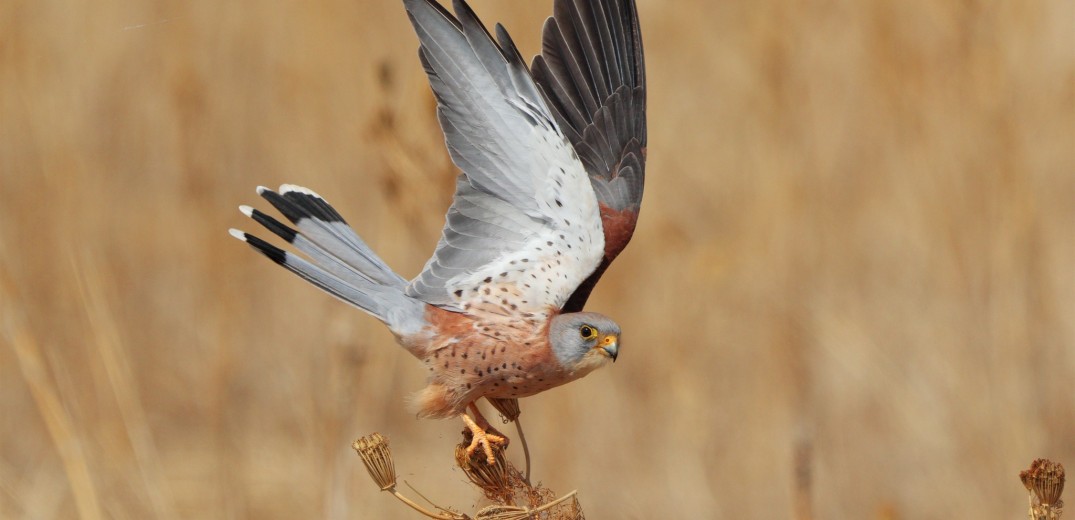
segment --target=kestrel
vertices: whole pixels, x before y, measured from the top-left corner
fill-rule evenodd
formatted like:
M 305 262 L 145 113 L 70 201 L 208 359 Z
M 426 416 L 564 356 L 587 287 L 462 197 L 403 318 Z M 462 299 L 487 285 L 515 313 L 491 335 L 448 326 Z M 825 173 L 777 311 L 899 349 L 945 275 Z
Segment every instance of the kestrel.
M 257 209 L 241 206 L 242 212 L 305 254 L 305 258 L 233 228 L 232 235 L 319 288 L 383 321 L 406 350 L 425 363 L 429 384 L 414 397 L 419 416 L 433 418 L 461 417 L 474 434 L 469 453 L 481 447 L 492 464 L 491 445 L 507 440 L 484 430 L 491 428 L 474 403 L 481 398 L 514 399 L 529 396 L 576 379 L 617 359 L 621 329 L 611 318 L 582 310 L 594 285 L 633 235 L 643 190 L 646 146 L 644 57 L 634 0 L 555 0 L 554 13 L 544 24 L 542 49 L 529 70 L 505 29 L 497 24 L 495 41 L 464 0 L 454 0 L 455 17 L 433 0 L 403 0 L 420 42 L 419 55 L 436 99 L 438 117 L 452 161 L 461 171 L 441 239 L 419 276 L 408 282 L 386 265 L 323 198 L 308 189 L 286 184 L 276 191 L 258 187 L 258 193 L 295 225 L 293 229 Z

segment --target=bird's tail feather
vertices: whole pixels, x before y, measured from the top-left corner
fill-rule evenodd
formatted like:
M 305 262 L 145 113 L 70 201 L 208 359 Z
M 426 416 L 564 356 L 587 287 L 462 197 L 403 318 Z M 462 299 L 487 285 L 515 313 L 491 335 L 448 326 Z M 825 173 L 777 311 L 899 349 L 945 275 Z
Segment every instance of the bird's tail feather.
M 283 250 L 253 235 L 232 228 L 231 234 L 278 264 L 332 295 L 363 310 L 384 322 L 397 334 L 404 335 L 416 332 L 424 326 L 424 303 L 404 295 L 403 290 L 407 282 L 384 263 L 325 200 L 308 189 L 284 184 L 278 193 L 263 187 L 258 187 L 258 192 L 298 228 L 292 228 L 264 213 L 248 206 L 240 206 L 242 212 L 308 256 L 310 260 Z

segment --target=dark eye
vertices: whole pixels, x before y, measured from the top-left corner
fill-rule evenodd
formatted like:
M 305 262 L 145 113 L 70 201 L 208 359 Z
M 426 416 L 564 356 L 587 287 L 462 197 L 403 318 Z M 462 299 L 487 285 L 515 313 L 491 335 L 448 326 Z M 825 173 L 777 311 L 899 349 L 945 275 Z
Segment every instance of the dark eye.
M 597 335 L 597 331 L 592 327 L 588 325 L 583 325 L 580 329 L 580 334 L 582 338 L 586 340 L 590 340 L 595 339 Z

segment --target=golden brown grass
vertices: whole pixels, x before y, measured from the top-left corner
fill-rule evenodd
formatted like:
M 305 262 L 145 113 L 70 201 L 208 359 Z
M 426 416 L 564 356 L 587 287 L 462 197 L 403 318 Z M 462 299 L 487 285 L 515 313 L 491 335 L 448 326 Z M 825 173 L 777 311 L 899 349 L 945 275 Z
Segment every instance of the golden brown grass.
M 535 478 L 556 490 L 575 490 L 591 518 L 948 518 L 1016 518 L 1026 505 L 1011 475 L 1035 457 L 1075 461 L 1075 91 L 1075 4 L 1069 1 L 640 1 L 651 91 L 647 194 L 635 239 L 602 281 L 590 305 L 615 317 L 626 328 L 623 354 L 614 367 L 522 403 Z M 417 272 L 435 244 L 454 181 L 405 17 L 397 1 L 254 2 L 0 1 L 0 322 L 0 518 L 413 518 L 371 484 L 348 444 L 362 432 L 381 431 L 397 445 L 396 462 L 431 500 L 472 510 L 479 496 L 450 459 L 459 424 L 416 420 L 402 405 L 406 394 L 422 386 L 422 372 L 380 325 L 287 275 L 227 236 L 227 227 L 252 227 L 234 208 L 255 200 L 253 186 L 295 182 L 325 194 L 388 261 L 407 277 Z M 530 55 L 550 1 L 474 2 L 483 19 L 503 21 Z

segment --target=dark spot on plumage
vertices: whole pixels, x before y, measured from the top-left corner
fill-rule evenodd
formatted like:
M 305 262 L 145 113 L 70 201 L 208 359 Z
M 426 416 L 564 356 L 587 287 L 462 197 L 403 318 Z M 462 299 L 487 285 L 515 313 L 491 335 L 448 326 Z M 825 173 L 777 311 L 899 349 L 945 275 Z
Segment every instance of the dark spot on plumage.
M 529 261 L 529 259 L 525 258 L 521 260 L 523 261 L 521 262 L 528 263 Z
M 446 361 L 444 364 L 444 368 L 448 368 L 449 364 L 450 363 Z
M 568 219 L 564 219 L 564 221 L 565 225 L 570 226 L 571 224 L 569 220 Z
M 507 272 L 503 272 L 498 276 L 502 277 L 506 277 L 508 273 Z M 502 288 L 502 290 L 506 291 L 507 290 L 506 288 Z
M 506 363 L 502 363 L 502 368 L 506 369 L 507 367 L 507 363 L 505 362 Z
M 467 389 L 471 389 L 472 386 L 471 383 L 466 383 L 466 387 Z
M 502 345 L 501 350 L 502 353 L 506 351 L 506 346 L 503 346 Z
M 502 287 L 500 288 L 501 292 L 508 292 L 508 291 L 507 287 Z
M 498 382 L 494 382 L 494 385 L 495 387 L 499 387 L 499 383 Z
M 553 242 L 551 241 L 547 241 L 547 245 L 550 246 L 554 245 L 553 244 Z
M 457 297 L 462 297 L 463 291 L 464 290 L 461 289 L 454 291 L 454 293 Z
M 464 367 L 460 372 L 461 374 L 465 374 L 466 373 L 466 369 Z
M 479 370 L 477 372 L 477 376 L 481 377 L 482 375 L 483 377 L 483 371 Z
M 490 277 L 486 277 L 484 280 L 485 283 L 490 283 L 492 280 L 492 278 Z
M 518 308 L 516 304 L 511 304 L 510 306 L 512 310 L 517 310 L 517 308 Z
M 484 290 L 484 294 L 489 295 L 491 294 L 491 292 L 490 288 L 485 288 Z
M 555 203 L 556 203 L 558 207 L 563 207 L 563 205 L 562 203 L 559 199 L 555 199 Z
M 485 360 L 486 358 L 486 354 L 484 351 L 482 354 L 482 359 Z

